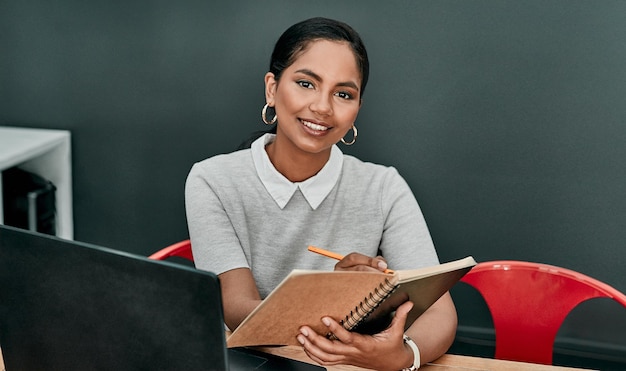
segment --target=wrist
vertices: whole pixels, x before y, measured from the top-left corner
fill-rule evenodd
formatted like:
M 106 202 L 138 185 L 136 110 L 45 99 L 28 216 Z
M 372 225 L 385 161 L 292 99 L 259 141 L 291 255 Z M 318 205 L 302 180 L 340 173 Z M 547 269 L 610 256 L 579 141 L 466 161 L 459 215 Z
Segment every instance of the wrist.
M 404 344 L 410 348 L 413 354 L 412 363 L 409 367 L 403 369 L 400 371 L 413 371 L 418 370 L 421 364 L 420 357 L 420 353 L 418 348 L 416 344 L 411 338 L 406 335 L 403 335 Z

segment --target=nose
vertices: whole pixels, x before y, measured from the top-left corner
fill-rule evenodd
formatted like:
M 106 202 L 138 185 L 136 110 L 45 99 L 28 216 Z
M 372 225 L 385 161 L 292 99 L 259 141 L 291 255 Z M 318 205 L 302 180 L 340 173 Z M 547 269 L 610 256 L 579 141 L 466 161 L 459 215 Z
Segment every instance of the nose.
M 331 115 L 333 111 L 332 104 L 332 98 L 327 94 L 321 93 L 316 95 L 315 99 L 311 102 L 310 107 L 311 111 L 320 115 L 325 116 Z

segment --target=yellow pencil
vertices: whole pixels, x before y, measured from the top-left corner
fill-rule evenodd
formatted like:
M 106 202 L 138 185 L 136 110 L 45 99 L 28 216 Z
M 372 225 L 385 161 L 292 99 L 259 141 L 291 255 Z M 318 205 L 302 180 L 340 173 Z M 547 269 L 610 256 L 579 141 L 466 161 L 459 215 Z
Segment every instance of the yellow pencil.
M 326 250 L 318 247 L 312 246 L 308 246 L 308 250 L 315 253 L 331 258 L 338 260 L 343 260 L 344 256 L 337 253 Z M 394 271 L 390 269 L 386 269 L 383 273 L 394 273 Z

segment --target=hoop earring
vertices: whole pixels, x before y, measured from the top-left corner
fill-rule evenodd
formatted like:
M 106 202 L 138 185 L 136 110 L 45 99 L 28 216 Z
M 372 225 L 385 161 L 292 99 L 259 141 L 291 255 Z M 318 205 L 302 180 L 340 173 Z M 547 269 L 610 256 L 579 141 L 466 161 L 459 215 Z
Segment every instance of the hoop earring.
M 358 133 L 356 126 L 354 124 L 352 125 L 353 135 L 354 133 L 353 138 L 350 142 L 346 142 L 343 138 L 341 138 L 341 142 L 344 144 L 349 146 L 354 144 L 356 140 Z
M 276 122 L 277 118 L 277 117 L 276 113 L 271 121 L 268 120 L 266 116 L 267 110 L 269 106 L 270 105 L 266 104 L 265 105 L 262 110 L 261 114 L 263 122 L 267 125 L 272 125 Z

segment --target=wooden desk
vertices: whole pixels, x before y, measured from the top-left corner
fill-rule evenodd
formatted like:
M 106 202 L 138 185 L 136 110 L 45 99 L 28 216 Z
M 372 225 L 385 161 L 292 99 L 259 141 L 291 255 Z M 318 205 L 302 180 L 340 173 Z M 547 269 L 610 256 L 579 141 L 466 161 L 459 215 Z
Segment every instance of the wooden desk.
M 419 369 L 422 371 L 474 371 L 480 370 L 496 371 L 564 371 L 569 370 L 573 371 L 581 369 L 516 362 L 474 357 L 446 354 L 432 363 L 424 365 Z M 296 346 L 288 346 L 290 347 L 272 348 L 259 348 L 269 353 L 275 354 L 310 363 L 313 363 L 305 354 L 302 349 Z M 363 369 L 352 366 L 330 366 L 326 368 L 330 371 L 357 371 Z M 0 350 L 0 371 L 5 371 L 2 355 Z
M 475 371 L 479 370 L 508 371 L 557 371 L 576 370 L 580 371 L 582 369 L 519 362 L 499 360 L 484 358 L 445 354 L 434 362 L 421 366 L 419 371 L 443 371 L 447 370 L 454 371 Z M 282 356 L 310 363 L 314 363 L 306 355 L 300 347 L 296 346 L 283 347 L 269 348 L 271 347 L 257 348 L 265 352 Z M 340 365 L 342 366 L 327 366 L 328 371 L 352 371 L 365 370 L 358 367 Z

